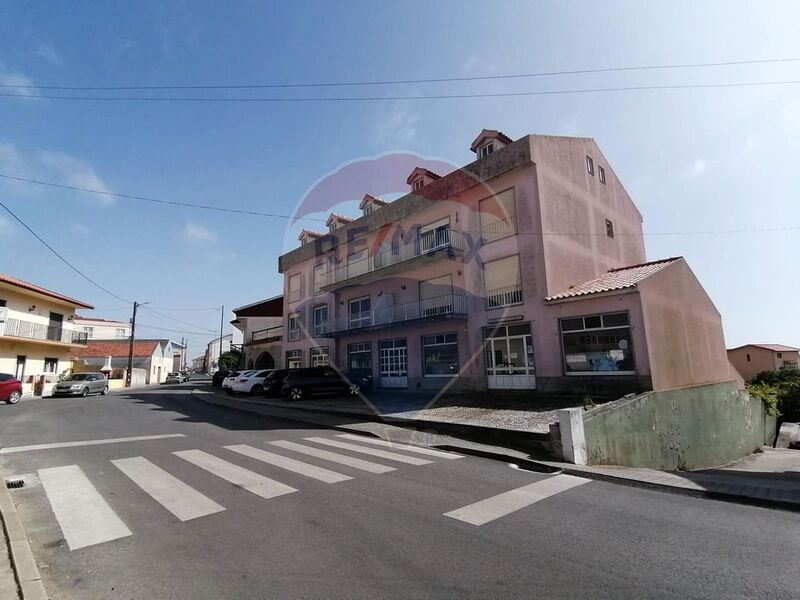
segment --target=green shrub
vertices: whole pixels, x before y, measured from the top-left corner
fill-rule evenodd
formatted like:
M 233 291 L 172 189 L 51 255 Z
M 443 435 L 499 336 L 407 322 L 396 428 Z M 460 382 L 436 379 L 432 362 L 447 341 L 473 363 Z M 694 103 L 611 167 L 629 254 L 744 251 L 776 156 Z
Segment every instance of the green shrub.
M 762 382 L 755 383 L 749 382 L 746 387 L 751 396 L 762 401 L 768 414 L 776 417 L 780 415 L 778 396 L 781 392 L 781 388 L 777 386 Z
M 800 383 L 800 369 L 782 369 L 784 370 L 766 371 L 760 372 L 750 380 L 750 383 L 759 384 L 766 384 L 774 386 L 778 386 L 787 383 Z
M 800 422 L 800 379 L 796 382 L 787 382 L 780 386 L 777 393 L 777 408 L 782 415 L 784 421 L 795 422 Z

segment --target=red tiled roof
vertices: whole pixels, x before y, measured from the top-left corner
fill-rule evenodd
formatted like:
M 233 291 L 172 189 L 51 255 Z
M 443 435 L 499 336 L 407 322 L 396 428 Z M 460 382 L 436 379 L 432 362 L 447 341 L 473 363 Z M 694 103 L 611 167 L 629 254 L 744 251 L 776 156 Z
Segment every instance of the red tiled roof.
M 325 234 L 311 230 L 303 229 L 298 236 L 298 240 L 302 240 L 306 236 L 314 238 L 322 237 Z
M 615 269 L 588 281 L 574 285 L 559 293 L 545 298 L 546 301 L 552 301 L 578 297 L 600 293 L 621 290 L 634 287 L 641 281 L 666 267 L 681 257 L 674 257 Z
M 417 179 L 417 175 L 421 175 L 428 176 L 433 179 L 441 179 L 440 175 L 423 167 L 416 167 L 408 177 L 406 183 L 410 185 L 413 180 Z
M 513 143 L 513 140 L 503 133 L 497 130 L 493 130 L 483 129 L 479 135 L 475 139 L 471 145 L 470 150 L 474 152 L 483 139 L 490 137 L 498 139 L 506 144 L 510 144 Z
M 75 321 L 92 321 L 108 323 L 116 324 L 120 324 L 127 325 L 128 323 L 122 321 L 112 320 L 102 318 L 85 316 L 86 315 L 75 315 L 74 318 Z
M 331 213 L 329 217 L 326 222 L 328 226 L 332 220 L 338 220 L 345 223 L 349 223 L 353 221 L 353 218 L 348 217 L 335 213 Z
M 359 206 L 359 208 L 363 210 L 366 205 L 370 202 L 376 204 L 380 206 L 385 206 L 389 203 L 381 199 L 370 194 L 365 194 Z
M 89 341 L 85 347 L 78 347 L 71 350 L 71 356 L 78 358 L 87 357 L 127 357 L 129 352 L 129 340 L 121 340 L 119 341 Z M 159 344 L 159 341 L 145 340 L 134 341 L 134 357 L 148 357 L 152 355 Z
M 4 283 L 41 294 L 82 308 L 93 309 L 94 307 L 86 303 L 33 284 L 16 278 L 9 275 L 0 273 L 0 283 Z
M 763 348 L 771 351 L 778 352 L 789 352 L 800 351 L 800 348 L 793 347 L 779 344 L 746 344 L 732 349 L 734 350 L 750 346 L 755 347 Z

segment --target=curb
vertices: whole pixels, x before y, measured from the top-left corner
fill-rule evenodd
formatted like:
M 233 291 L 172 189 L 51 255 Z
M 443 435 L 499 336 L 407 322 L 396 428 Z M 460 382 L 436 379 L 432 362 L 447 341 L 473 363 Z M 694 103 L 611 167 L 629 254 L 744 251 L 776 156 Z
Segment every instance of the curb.
M 624 486 L 663 492 L 674 494 L 792 512 L 800 512 L 800 504 L 796 503 L 714 491 L 678 487 L 665 484 L 621 477 L 604 473 L 548 463 L 549 462 L 521 458 L 517 456 L 473 448 L 447 444 L 433 447 L 460 453 L 514 464 L 532 471 L 553 474 L 566 474 Z M 254 406 L 292 410 L 314 414 L 352 418 L 395 425 L 411 429 L 422 427 L 436 430 L 437 425 L 442 429 L 442 422 L 434 421 L 418 421 L 383 417 L 346 411 L 316 410 L 304 407 L 281 406 L 251 401 Z M 228 405 L 212 402 L 206 403 L 242 412 L 264 416 L 263 414 L 245 407 Z M 333 428 L 363 435 L 367 437 L 380 437 L 370 433 L 334 425 Z M 306 422 L 299 416 L 293 417 L 278 416 L 279 418 L 301 422 Z M 196 397 L 202 399 L 200 395 L 192 394 Z
M 21 599 L 26 600 L 48 600 L 48 595 L 45 588 L 11 496 L 6 487 L 3 484 L 0 488 L 0 518 L 2 518 L 3 528 L 8 544 L 10 558 L 17 582 Z

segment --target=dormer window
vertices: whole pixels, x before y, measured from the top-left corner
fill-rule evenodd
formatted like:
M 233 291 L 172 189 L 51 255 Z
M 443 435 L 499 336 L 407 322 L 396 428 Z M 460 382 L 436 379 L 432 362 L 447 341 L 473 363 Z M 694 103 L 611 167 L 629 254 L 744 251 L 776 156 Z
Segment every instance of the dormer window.
M 329 227 L 329 231 L 332 232 L 338 229 L 343 227 L 354 220 L 335 213 L 332 213 L 326 222 L 326 225 Z
M 411 187 L 412 191 L 419 191 L 425 186 L 441 178 L 441 176 L 429 170 L 422 167 L 416 167 L 408 177 L 407 182 Z
M 416 191 L 420 190 L 425 184 L 424 180 L 421 177 L 413 182 L 413 190 Z
M 363 215 L 367 215 L 371 213 L 388 204 L 387 202 L 369 194 L 365 194 L 359 206 L 359 208 L 363 211 Z
M 477 154 L 478 158 L 483 158 L 500 150 L 504 147 L 513 143 L 513 140 L 498 130 L 493 130 L 483 129 L 479 135 L 475 138 L 469 149 Z

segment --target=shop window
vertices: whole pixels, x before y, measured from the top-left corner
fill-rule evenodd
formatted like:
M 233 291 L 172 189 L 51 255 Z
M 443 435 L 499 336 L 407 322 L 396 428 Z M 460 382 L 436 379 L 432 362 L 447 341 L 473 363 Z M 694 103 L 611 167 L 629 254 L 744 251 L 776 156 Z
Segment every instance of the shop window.
M 456 333 L 446 333 L 442 334 L 422 336 L 424 376 L 429 377 L 440 377 L 457 376 L 459 372 L 458 340 Z
M 560 319 L 560 323 L 564 358 L 565 370 L 567 374 L 591 374 L 596 375 L 620 373 L 635 373 L 634 360 L 628 312 Z

